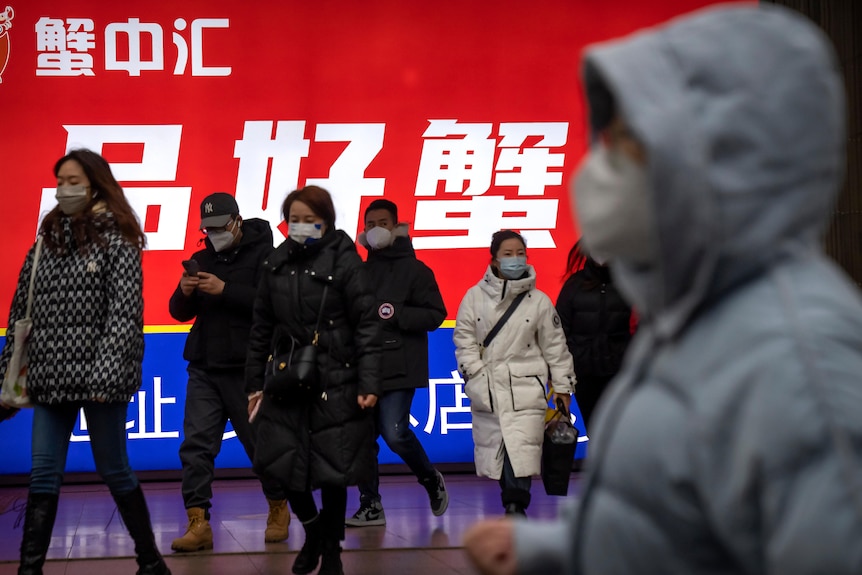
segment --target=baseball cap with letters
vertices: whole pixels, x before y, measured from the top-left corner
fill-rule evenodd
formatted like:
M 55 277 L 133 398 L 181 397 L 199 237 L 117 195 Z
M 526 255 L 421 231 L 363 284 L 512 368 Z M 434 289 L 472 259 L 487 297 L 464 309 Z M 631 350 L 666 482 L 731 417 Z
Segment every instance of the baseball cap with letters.
M 201 212 L 201 220 L 200 229 L 211 227 L 225 227 L 232 217 L 239 214 L 239 208 L 234 197 L 226 193 L 221 192 L 217 192 L 206 197 L 201 204 L 200 208 Z

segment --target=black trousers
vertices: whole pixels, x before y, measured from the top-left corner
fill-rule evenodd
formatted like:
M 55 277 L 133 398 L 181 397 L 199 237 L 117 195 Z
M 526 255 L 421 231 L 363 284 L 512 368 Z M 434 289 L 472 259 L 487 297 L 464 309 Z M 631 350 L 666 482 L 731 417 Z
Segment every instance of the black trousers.
M 321 504 L 320 517 L 323 535 L 325 539 L 342 541 L 345 537 L 345 520 L 347 500 L 347 487 L 323 486 L 321 490 Z M 311 491 L 287 491 L 287 498 L 291 509 L 303 524 L 310 522 L 319 514 Z
M 208 509 L 211 505 L 214 462 L 221 448 L 222 438 L 226 425 L 229 419 L 250 461 L 253 461 L 256 439 L 254 429 L 248 422 L 247 397 L 244 391 L 244 368 L 226 371 L 203 370 L 189 365 L 184 421 L 184 438 L 179 451 L 182 467 L 182 492 L 185 508 L 200 507 Z M 262 476 L 261 481 L 264 495 L 270 499 L 286 499 L 279 482 Z

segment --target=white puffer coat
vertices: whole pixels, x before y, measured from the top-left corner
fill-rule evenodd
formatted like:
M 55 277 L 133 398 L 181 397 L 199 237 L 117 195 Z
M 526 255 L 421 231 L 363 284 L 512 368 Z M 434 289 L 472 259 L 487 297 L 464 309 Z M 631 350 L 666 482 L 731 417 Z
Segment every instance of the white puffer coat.
M 497 277 L 489 266 L 482 280 L 466 293 L 459 307 L 453 336 L 458 366 L 466 382 L 465 391 L 471 402 L 475 462 L 478 475 L 499 479 L 502 473 L 504 444 L 517 478 L 539 474 L 546 402 L 546 385 L 550 379 L 558 393 L 573 393 L 575 382 L 572 358 L 568 350 L 560 320 L 550 299 L 542 292 L 535 289 L 535 269 L 528 265 L 528 276 L 518 280 L 505 280 Z M 482 350 L 481 344 L 518 294 L 528 292 L 516 310 L 486 349 Z

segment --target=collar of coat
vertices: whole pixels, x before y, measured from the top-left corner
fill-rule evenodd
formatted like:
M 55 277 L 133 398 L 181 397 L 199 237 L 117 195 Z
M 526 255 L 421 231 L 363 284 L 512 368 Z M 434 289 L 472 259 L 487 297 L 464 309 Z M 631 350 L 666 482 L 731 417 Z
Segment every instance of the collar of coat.
M 356 253 L 355 245 L 348 235 L 342 230 L 333 230 L 317 241 L 309 244 L 299 244 L 289 238 L 284 241 L 263 264 L 267 268 L 274 270 L 287 263 L 294 263 L 309 260 L 319 260 L 322 253 L 330 251 L 337 253 L 332 261 L 336 261 L 342 252 L 349 251 Z
M 396 225 L 391 232 L 393 239 L 392 245 L 396 244 L 398 238 L 406 238 L 409 242 L 409 224 L 404 222 L 396 224 Z M 387 247 L 383 250 L 372 250 L 366 240 L 366 231 L 362 231 L 357 238 L 357 242 L 368 250 L 369 254 L 378 251 L 386 251 Z
M 490 264 L 487 268 L 484 277 L 479 283 L 480 289 L 497 302 L 507 301 L 512 299 L 520 293 L 534 289 L 536 280 L 536 273 L 534 267 L 528 264 L 527 269 L 527 276 L 523 278 L 515 280 L 509 280 L 496 276 Z

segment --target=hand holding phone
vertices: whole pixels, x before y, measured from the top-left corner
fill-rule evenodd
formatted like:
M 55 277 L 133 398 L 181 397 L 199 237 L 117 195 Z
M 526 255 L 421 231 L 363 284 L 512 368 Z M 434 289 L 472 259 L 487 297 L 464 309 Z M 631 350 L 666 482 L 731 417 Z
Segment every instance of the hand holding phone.
M 185 260 L 182 263 L 182 264 L 188 275 L 194 277 L 200 272 L 200 266 L 198 261 L 193 259 Z

